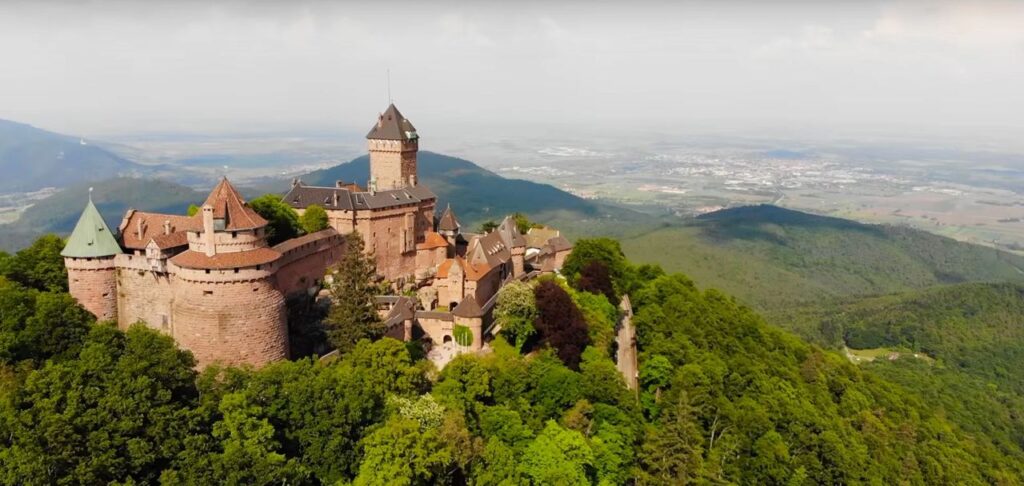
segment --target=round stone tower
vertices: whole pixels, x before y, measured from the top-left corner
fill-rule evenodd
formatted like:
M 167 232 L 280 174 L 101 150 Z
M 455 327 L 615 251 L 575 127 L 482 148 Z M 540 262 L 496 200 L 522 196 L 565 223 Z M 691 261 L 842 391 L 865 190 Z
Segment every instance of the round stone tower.
M 174 296 L 172 308 L 172 335 L 179 345 L 193 352 L 200 368 L 215 362 L 231 365 L 247 364 L 257 366 L 288 357 L 288 337 L 284 295 L 275 287 L 275 277 L 281 254 L 267 246 L 266 237 L 267 222 L 251 209 L 225 178 L 215 189 L 196 216 L 202 222 L 193 226 L 200 229 L 188 232 L 189 249 L 172 258 L 173 270 L 171 285 Z
M 112 320 L 116 318 L 117 304 L 117 279 L 114 261 L 116 255 L 124 253 L 92 201 L 90 187 L 90 198 L 64 248 L 61 253 L 68 273 L 69 293 L 78 301 L 81 306 L 93 314 L 100 320 Z

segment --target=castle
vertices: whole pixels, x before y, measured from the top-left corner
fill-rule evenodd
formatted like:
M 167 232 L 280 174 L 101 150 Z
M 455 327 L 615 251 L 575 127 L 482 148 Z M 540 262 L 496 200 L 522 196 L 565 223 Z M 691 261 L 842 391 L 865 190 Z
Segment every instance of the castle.
M 556 230 L 536 228 L 523 235 L 509 217 L 487 234 L 465 233 L 450 206 L 435 220 L 436 195 L 417 181 L 418 133 L 393 104 L 381 115 L 367 136 L 370 155 L 370 178 L 366 188 L 340 181 L 333 187 L 308 186 L 296 179 L 283 199 L 300 214 L 312 205 L 322 206 L 327 214 L 330 228 L 270 246 L 267 242 L 267 221 L 254 211 L 225 177 L 218 183 L 194 217 L 128 210 L 113 234 L 90 199 L 62 252 L 68 272 L 70 294 L 99 319 L 116 321 L 121 329 L 140 322 L 169 335 L 195 355 L 200 368 L 212 363 L 261 365 L 288 357 L 287 298 L 316 295 L 346 250 L 344 236 L 356 230 L 363 237 L 366 251 L 375 257 L 379 274 L 398 288 L 414 289 L 416 298 L 395 295 L 378 297 L 379 311 L 388 327 L 388 335 L 404 340 L 421 339 L 430 347 L 449 353 L 478 351 L 493 330 L 491 312 L 501 285 L 559 269 L 572 247 Z

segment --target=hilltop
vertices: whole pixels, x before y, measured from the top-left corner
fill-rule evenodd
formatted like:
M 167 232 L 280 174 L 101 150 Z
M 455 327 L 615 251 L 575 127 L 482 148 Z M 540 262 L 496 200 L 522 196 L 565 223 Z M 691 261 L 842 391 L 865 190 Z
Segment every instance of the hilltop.
M 516 211 L 526 213 L 534 220 L 544 222 L 565 222 L 597 219 L 630 212 L 582 199 L 552 186 L 518 179 L 506 179 L 467 160 L 427 151 L 420 151 L 418 155 L 418 168 L 420 183 L 429 187 L 438 197 L 438 214 L 450 202 L 463 225 L 474 230 L 481 223 L 488 220 L 499 220 L 505 215 Z M 369 156 L 361 156 L 349 162 L 307 174 L 301 178 L 308 185 L 333 186 L 338 179 L 364 185 L 369 178 Z
M 46 187 L 64 187 L 84 181 L 97 181 L 113 177 L 147 172 L 147 168 L 79 138 L 47 131 L 29 125 L 0 119 L 0 192 L 10 192 L 31 191 Z
M 1024 257 L 982 246 L 965 243 L 911 228 L 883 225 L 869 225 L 843 219 L 819 216 L 767 205 L 728 209 L 701 216 L 685 224 L 657 229 L 624 239 L 621 244 L 628 257 L 639 262 L 661 264 L 667 271 L 684 271 L 703 287 L 719 288 L 768 314 L 804 303 L 890 293 L 960 282 L 1024 282 Z

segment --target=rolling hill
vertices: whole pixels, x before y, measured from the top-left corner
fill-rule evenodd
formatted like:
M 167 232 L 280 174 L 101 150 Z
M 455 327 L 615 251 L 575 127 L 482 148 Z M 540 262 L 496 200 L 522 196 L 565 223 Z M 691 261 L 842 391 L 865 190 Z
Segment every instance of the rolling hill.
M 701 286 L 722 289 L 770 316 L 805 303 L 893 293 L 944 284 L 967 282 L 1024 282 L 1024 257 L 903 227 L 863 224 L 852 221 L 814 215 L 767 205 L 728 209 L 705 215 L 682 225 L 660 228 L 622 240 L 624 252 L 634 261 L 661 264 L 666 270 L 686 272 Z
M 148 167 L 132 162 L 109 151 L 78 138 L 47 131 L 24 124 L 0 119 L 0 192 L 21 192 L 32 191 L 47 187 L 64 187 L 85 181 L 98 181 L 118 176 L 147 173 Z

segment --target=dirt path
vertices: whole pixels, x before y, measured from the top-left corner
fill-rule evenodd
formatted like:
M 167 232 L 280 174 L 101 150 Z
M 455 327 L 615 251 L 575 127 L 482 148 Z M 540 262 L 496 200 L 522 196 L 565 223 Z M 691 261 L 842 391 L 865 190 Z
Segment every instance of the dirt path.
M 631 305 L 629 301 L 628 295 L 624 295 L 620 304 L 620 309 L 623 313 L 619 323 L 616 341 L 617 343 L 617 367 L 622 374 L 628 387 L 632 390 L 637 390 L 638 368 L 635 329 L 632 324 L 631 320 L 633 315 Z

